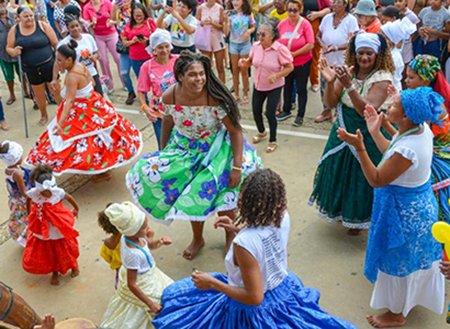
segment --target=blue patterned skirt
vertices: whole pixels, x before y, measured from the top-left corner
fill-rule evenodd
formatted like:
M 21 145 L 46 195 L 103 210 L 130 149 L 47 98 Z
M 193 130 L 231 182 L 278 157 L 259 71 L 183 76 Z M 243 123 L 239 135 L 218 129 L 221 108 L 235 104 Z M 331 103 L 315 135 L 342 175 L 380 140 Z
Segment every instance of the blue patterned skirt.
M 305 288 L 300 279 L 293 273 L 289 273 L 288 277 L 276 288 L 265 293 L 263 303 L 258 306 L 251 306 L 240 303 L 220 292 L 213 290 L 200 290 L 196 289 L 190 277 L 177 281 L 165 289 L 162 298 L 163 311 L 153 320 L 154 328 L 175 329 L 238 329 L 242 328 L 249 329 L 290 329 L 294 328 L 323 329 L 330 329 L 357 328 L 346 321 L 333 316 L 322 310 L 318 304 L 320 296 L 319 291 L 315 289 Z M 228 283 L 227 277 L 219 273 L 211 274 L 219 280 Z

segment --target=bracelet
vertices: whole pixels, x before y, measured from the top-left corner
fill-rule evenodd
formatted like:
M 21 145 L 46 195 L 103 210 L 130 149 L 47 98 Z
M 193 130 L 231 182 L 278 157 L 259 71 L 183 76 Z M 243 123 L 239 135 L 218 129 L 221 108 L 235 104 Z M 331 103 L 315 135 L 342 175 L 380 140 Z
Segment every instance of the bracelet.
M 232 165 L 232 170 L 242 171 L 242 168 L 241 167 L 233 166 Z

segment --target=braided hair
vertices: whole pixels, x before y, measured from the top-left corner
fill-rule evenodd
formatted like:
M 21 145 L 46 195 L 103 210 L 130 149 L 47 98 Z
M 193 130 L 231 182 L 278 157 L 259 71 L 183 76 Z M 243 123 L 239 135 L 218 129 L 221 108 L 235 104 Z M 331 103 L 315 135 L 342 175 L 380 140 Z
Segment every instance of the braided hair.
M 184 49 L 176 61 L 174 67 L 174 74 L 178 83 L 180 83 L 180 77 L 184 75 L 193 64 L 202 64 L 205 71 L 206 79 L 206 85 L 207 91 L 210 96 L 218 101 L 235 127 L 240 127 L 240 115 L 238 106 L 234 98 L 228 89 L 217 77 L 213 72 L 211 68 L 211 64 L 209 58 L 201 54 L 194 53 Z
M 381 44 L 378 54 L 376 55 L 376 59 L 375 64 L 373 70 L 374 72 L 379 71 L 387 71 L 394 74 L 395 68 L 391 53 L 389 48 L 385 37 L 381 34 L 377 34 Z M 355 73 L 358 73 L 359 66 L 356 59 L 356 47 L 355 43 L 356 35 L 350 40 L 347 50 L 346 55 L 346 63 L 350 68 L 352 65 L 355 69 Z
M 241 188 L 238 204 L 239 216 L 237 224 L 244 225 L 250 227 L 268 226 L 273 225 L 279 228 L 287 207 L 287 202 L 285 186 L 280 176 L 270 169 L 260 169 L 251 173 L 244 181 Z

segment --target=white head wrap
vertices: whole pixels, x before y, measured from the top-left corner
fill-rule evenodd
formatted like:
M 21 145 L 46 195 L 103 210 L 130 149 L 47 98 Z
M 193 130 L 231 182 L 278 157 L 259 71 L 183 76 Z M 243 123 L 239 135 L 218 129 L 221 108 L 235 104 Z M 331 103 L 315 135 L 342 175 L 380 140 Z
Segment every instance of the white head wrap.
M 55 177 L 51 176 L 53 177 L 49 180 L 45 180 L 41 183 L 40 183 L 36 181 L 35 183 L 35 187 L 38 192 L 41 192 L 47 190 L 51 191 L 57 188 Z
M 167 43 L 169 44 L 169 48 L 172 49 L 173 48 L 171 42 L 171 36 L 169 32 L 167 30 L 158 28 L 150 35 L 149 44 L 146 48 L 146 51 L 151 55 L 153 55 L 153 51 L 155 50 L 157 46 L 163 43 Z
M 381 29 L 386 36 L 390 39 L 392 43 L 397 44 L 402 41 L 409 39 L 412 34 L 417 30 L 417 26 L 410 21 L 406 16 L 401 20 L 397 20 L 393 22 L 388 22 L 381 27 Z
M 141 228 L 145 220 L 145 214 L 136 206 L 132 203 L 127 201 L 122 203 L 114 203 L 107 207 L 105 211 L 105 215 L 109 218 L 110 222 L 116 227 L 119 232 L 126 236 L 134 236 Z
M 17 164 L 21 159 L 23 155 L 23 149 L 21 145 L 15 142 L 11 141 L 4 141 L 1 145 L 9 144 L 8 150 L 7 153 L 0 153 L 0 159 L 4 161 L 7 166 L 11 166 Z
M 355 47 L 357 52 L 360 48 L 368 47 L 367 48 L 373 49 L 377 55 L 380 49 L 381 43 L 377 34 L 364 32 L 361 32 L 356 35 L 355 42 Z

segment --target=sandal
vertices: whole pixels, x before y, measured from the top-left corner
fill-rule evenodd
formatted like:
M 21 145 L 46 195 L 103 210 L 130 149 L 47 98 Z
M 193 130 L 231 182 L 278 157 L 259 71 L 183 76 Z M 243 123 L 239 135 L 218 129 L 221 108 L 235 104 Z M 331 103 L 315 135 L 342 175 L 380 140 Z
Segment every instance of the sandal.
M 1 121 L 0 124 L 0 129 L 4 131 L 8 131 L 9 130 L 9 126 L 6 121 Z
M 266 149 L 266 153 L 270 154 L 271 153 L 272 153 L 277 149 L 278 145 L 278 143 L 276 142 L 270 142 L 267 147 Z
M 6 105 L 12 105 L 16 100 L 15 96 L 14 98 L 9 98 L 6 103 Z
M 256 144 L 267 138 L 267 132 L 263 132 L 265 133 L 259 133 L 253 137 L 252 142 L 253 140 L 253 144 Z

